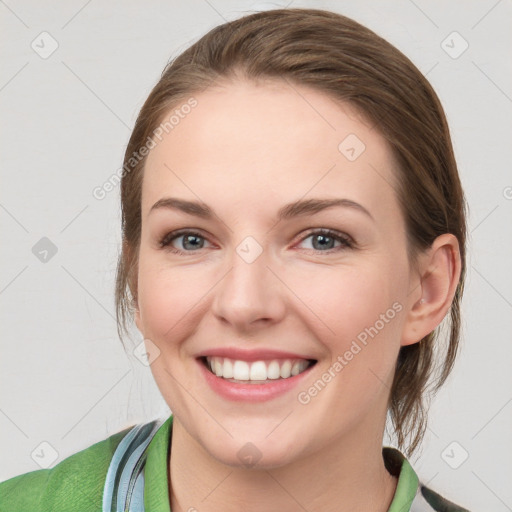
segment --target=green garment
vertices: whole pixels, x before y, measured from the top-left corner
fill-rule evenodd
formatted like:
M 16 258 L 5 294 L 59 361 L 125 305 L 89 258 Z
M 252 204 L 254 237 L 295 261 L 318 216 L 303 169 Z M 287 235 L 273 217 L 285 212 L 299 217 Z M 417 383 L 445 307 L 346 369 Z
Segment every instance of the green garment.
M 129 428 L 110 436 L 106 439 L 68 457 L 52 468 L 37 470 L 14 477 L 0 484 L 0 512 L 68 512 L 72 511 L 89 512 L 101 512 L 103 492 L 106 476 L 113 453 L 124 436 L 129 432 Z M 399 478 L 394 498 L 387 512 L 405 512 L 417 510 L 455 512 L 465 510 L 447 501 L 437 494 L 421 485 L 417 476 L 410 464 L 398 450 L 388 447 L 383 447 L 383 455 L 387 469 Z M 144 503 L 146 512 L 170 512 L 170 504 L 168 486 L 168 466 L 172 420 L 172 414 L 160 427 L 149 444 L 144 472 Z

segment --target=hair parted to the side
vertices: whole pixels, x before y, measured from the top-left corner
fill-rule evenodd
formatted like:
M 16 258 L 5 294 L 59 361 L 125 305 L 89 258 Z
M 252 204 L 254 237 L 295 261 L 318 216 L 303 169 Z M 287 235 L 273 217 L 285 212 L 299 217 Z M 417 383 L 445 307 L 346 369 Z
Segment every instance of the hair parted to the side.
M 466 270 L 465 248 L 467 207 L 456 165 L 448 125 L 440 101 L 428 81 L 404 54 L 372 31 L 349 18 L 332 12 L 315 9 L 279 9 L 252 14 L 214 28 L 166 66 L 161 77 L 144 104 L 139 114 L 125 154 L 121 184 L 121 202 L 123 247 L 119 257 L 116 281 L 116 313 L 120 340 L 128 333 L 127 322 L 133 319 L 133 303 L 137 294 L 137 273 L 141 226 L 141 195 L 145 158 L 133 158 L 171 110 L 216 82 L 242 76 L 250 80 L 280 79 L 292 84 L 305 85 L 355 107 L 388 142 L 398 165 L 396 194 L 406 223 L 409 261 L 415 266 L 417 256 L 431 245 L 437 236 L 449 232 L 458 238 L 461 261 L 461 274 L 449 312 L 440 326 L 417 343 L 402 347 L 398 358 L 388 406 L 388 411 L 399 448 L 409 457 L 420 444 L 426 428 L 429 393 L 437 391 L 449 375 L 456 357 L 461 331 L 460 309 Z M 440 330 L 448 319 L 447 336 L 440 336 Z

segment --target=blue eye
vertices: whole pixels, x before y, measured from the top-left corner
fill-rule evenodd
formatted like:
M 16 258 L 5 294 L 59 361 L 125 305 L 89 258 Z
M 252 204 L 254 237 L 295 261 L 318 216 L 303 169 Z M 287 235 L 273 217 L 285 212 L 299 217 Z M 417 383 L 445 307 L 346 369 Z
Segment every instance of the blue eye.
M 199 233 L 191 231 L 182 230 L 172 232 L 164 236 L 164 238 L 160 240 L 159 244 L 161 248 L 168 248 L 169 251 L 173 253 L 183 254 L 185 252 L 194 252 L 192 251 L 184 251 L 171 247 L 170 246 L 171 242 L 179 238 L 183 238 L 182 247 L 186 248 L 186 244 L 193 249 L 202 249 L 204 244 L 199 241 L 206 239 L 199 234 Z
M 300 241 L 302 242 L 312 237 L 313 250 L 316 250 L 320 252 L 331 252 L 346 248 L 353 248 L 353 243 L 351 238 L 346 235 L 337 232 L 329 229 L 320 229 L 309 233 L 309 234 Z M 342 245 L 337 248 L 333 247 L 334 242 L 338 242 Z
M 309 234 L 300 240 L 301 243 L 309 238 L 313 239 L 313 248 L 308 250 L 312 250 L 318 252 L 331 253 L 350 248 L 354 248 L 355 244 L 349 236 L 330 229 L 318 229 L 307 233 Z M 183 254 L 197 252 L 194 250 L 204 248 L 204 241 L 207 239 L 197 232 L 186 230 L 179 230 L 167 234 L 159 241 L 159 245 L 163 250 L 164 248 L 172 253 L 179 254 Z M 171 246 L 172 242 L 180 238 L 183 238 L 181 245 L 184 250 Z M 332 247 L 337 241 L 340 245 L 337 247 Z

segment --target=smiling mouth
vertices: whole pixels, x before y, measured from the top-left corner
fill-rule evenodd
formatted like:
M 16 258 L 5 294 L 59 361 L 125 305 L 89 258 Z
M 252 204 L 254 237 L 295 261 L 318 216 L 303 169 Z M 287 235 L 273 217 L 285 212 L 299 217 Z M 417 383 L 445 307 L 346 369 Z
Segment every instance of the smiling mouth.
M 205 367 L 212 373 L 218 377 L 226 380 L 232 382 L 248 384 L 260 384 L 280 380 L 288 379 L 302 373 L 306 370 L 314 365 L 317 361 L 313 359 L 279 359 L 250 361 L 237 360 L 224 357 L 212 356 L 204 356 L 199 358 Z

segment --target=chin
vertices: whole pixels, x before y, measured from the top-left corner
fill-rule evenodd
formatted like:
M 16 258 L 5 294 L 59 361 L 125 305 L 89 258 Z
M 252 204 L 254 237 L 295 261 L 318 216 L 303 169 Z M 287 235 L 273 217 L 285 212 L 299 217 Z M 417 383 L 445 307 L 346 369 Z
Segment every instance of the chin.
M 295 460 L 299 455 L 299 448 L 298 443 L 293 442 L 292 436 L 286 434 L 286 440 L 281 438 L 276 434 L 274 439 L 265 438 L 265 436 L 239 436 L 227 442 L 219 443 L 214 440 L 209 440 L 202 445 L 210 455 L 219 462 L 228 466 L 235 468 L 244 468 L 249 470 L 268 469 L 272 469 L 287 465 Z
M 214 458 L 223 464 L 238 469 L 247 469 L 248 471 L 263 470 L 269 470 L 281 467 L 286 465 L 293 461 L 293 454 L 288 451 L 278 450 L 271 451 L 263 447 L 259 447 L 249 441 L 238 448 L 238 447 L 232 452 L 233 448 L 227 448 L 221 453 L 210 453 Z

